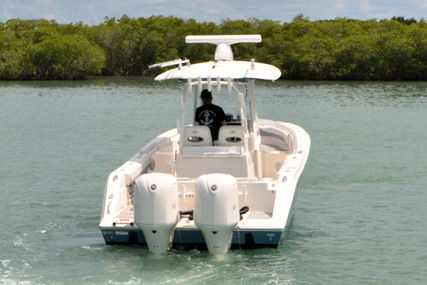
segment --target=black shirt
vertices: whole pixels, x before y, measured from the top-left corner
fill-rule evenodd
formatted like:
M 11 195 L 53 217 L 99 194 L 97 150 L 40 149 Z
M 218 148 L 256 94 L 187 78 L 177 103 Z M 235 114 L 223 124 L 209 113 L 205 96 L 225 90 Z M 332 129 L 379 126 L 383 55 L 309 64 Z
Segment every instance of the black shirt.
M 219 128 L 222 126 L 221 123 L 222 121 L 226 120 L 226 116 L 222 108 L 216 105 L 212 104 L 207 104 L 201 106 L 197 108 L 196 113 L 195 119 L 200 125 L 204 125 L 209 127 L 211 132 L 213 142 L 218 139 Z

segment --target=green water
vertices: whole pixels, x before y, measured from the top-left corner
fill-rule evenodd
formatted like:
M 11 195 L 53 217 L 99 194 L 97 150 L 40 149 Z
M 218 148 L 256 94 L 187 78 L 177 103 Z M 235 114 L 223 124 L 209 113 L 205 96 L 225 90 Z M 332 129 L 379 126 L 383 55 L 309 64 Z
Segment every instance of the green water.
M 206 252 L 173 250 L 165 255 L 150 254 L 146 248 L 138 246 L 106 246 L 98 229 L 105 181 L 109 173 L 133 155 L 147 142 L 159 133 L 175 126 L 179 103 L 178 83 L 153 83 L 151 79 L 131 78 L 107 78 L 81 82 L 0 82 L 0 230 L 0 284 L 426 284 L 427 244 L 427 217 L 425 213 L 427 202 L 427 82 L 292 82 L 258 83 L 260 117 L 294 122 L 305 128 L 312 136 L 312 149 L 303 177 L 301 191 L 296 204 L 294 220 L 285 241 L 279 249 L 235 250 L 223 256 L 212 256 Z M 220 105 L 222 98 L 214 98 Z

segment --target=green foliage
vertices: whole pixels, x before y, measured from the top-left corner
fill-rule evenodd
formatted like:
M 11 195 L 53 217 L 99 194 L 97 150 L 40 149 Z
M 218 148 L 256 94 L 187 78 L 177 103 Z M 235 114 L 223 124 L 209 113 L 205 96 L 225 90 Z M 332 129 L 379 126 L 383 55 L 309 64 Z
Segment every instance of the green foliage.
M 91 44 L 87 39 L 80 35 L 53 35 L 34 45 L 28 52 L 29 58 L 29 66 L 34 68 L 32 73 L 38 79 L 82 79 L 92 74 L 99 74 L 104 61 L 104 53 L 100 48 Z M 32 77 L 29 73 L 28 77 Z
M 0 23 L 0 79 L 7 79 L 84 79 L 91 75 L 101 74 L 101 69 L 105 63 L 105 58 L 104 51 L 95 43 L 90 41 L 83 33 L 83 27 L 81 24 L 73 25 L 59 25 L 55 21 L 39 20 L 10 20 L 5 24 Z
M 159 70 L 149 70 L 148 66 L 154 63 L 179 58 L 187 58 L 194 62 L 212 60 L 215 46 L 207 44 L 185 44 L 185 36 L 191 34 L 261 34 L 263 39 L 262 44 L 243 44 L 233 46 L 234 58 L 240 60 L 254 59 L 278 66 L 282 72 L 282 78 L 292 79 L 341 80 L 427 80 L 427 23 L 423 20 L 417 22 L 414 18 L 394 17 L 390 20 L 370 20 L 364 21 L 341 18 L 325 21 L 311 21 L 300 13 L 289 23 L 281 23 L 276 21 L 252 19 L 247 21 L 225 19 L 219 24 L 159 16 L 133 19 L 125 15 L 119 19 L 106 17 L 103 23 L 93 26 L 88 26 L 81 23 L 71 24 L 59 24 L 52 20 L 27 20 L 13 19 L 0 24 L 0 79 L 83 79 L 93 75 L 148 75 Z

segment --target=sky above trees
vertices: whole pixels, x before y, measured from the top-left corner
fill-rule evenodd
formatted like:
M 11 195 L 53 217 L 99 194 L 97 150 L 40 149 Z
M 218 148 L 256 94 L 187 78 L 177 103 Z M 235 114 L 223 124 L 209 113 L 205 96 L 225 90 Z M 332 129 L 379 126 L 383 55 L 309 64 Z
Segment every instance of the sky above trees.
M 187 19 L 219 23 L 224 19 L 239 20 L 247 20 L 251 18 L 262 19 L 268 19 L 283 22 L 290 22 L 297 14 L 302 14 L 312 20 L 328 20 L 338 18 L 347 18 L 363 20 L 372 19 L 388 19 L 395 17 L 413 18 L 417 21 L 427 16 L 427 0 L 298 0 L 269 0 L 265 1 L 255 0 L 196 0 L 77 0 L 69 1 L 47 0 L 1 0 L 0 5 L 0 21 L 4 22 L 10 19 L 53 19 L 60 23 L 73 23 L 82 22 L 89 25 L 96 25 L 104 22 L 105 17 L 121 18 L 124 14 L 134 18 L 156 15 L 171 16 Z

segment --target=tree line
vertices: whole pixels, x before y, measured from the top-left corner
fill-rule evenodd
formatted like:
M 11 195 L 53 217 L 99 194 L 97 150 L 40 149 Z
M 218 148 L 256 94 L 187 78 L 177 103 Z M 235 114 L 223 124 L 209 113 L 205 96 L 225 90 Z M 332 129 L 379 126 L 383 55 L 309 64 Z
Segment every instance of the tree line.
M 185 20 L 174 17 L 155 16 L 147 18 L 130 18 L 125 15 L 119 19 L 106 17 L 103 23 L 91 27 L 80 22 L 72 24 L 59 24 L 53 20 L 38 19 L 34 20 L 11 19 L 4 23 L 0 21 L 0 80 L 22 80 L 83 79 L 96 75 L 151 75 L 159 70 L 149 70 L 148 66 L 154 63 L 180 58 L 187 58 L 194 62 L 212 60 L 215 46 L 207 44 L 185 44 L 184 37 L 191 34 L 262 34 L 263 41 L 259 44 L 242 44 L 233 46 L 234 59 L 249 60 L 253 58 L 258 61 L 273 64 L 282 70 L 282 79 L 326 80 L 427 80 L 427 22 L 397 17 L 387 20 L 356 20 L 344 18 L 337 18 L 333 20 L 312 21 L 301 14 L 288 23 L 282 23 L 278 21 L 253 19 L 247 20 L 223 20 L 219 25 L 212 22 L 198 22 L 193 19 Z

